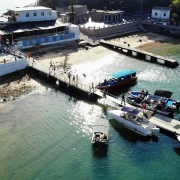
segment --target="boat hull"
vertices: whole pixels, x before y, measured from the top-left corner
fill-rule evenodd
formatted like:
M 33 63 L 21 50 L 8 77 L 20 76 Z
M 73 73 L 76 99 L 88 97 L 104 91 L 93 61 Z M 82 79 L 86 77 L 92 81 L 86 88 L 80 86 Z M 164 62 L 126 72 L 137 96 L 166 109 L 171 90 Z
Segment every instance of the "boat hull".
M 131 79 L 129 79 L 126 81 L 121 82 L 116 84 L 110 85 L 106 84 L 106 85 L 102 83 L 101 84 L 97 86 L 97 89 L 103 90 L 107 88 L 109 89 L 107 90 L 113 90 L 121 87 L 128 86 L 136 82 L 137 81 L 137 77 Z
M 97 141 L 92 141 L 91 143 L 93 147 L 108 147 L 109 145 L 108 141 L 104 143 L 100 141 L 99 142 Z
M 113 114 L 111 114 L 114 119 L 116 119 L 116 120 L 119 124 L 132 131 L 145 137 L 150 136 L 152 136 L 152 132 L 150 130 L 142 128 L 141 127 L 130 122 L 126 120 L 123 119 L 125 118 L 123 118 L 112 113 Z
M 170 99 L 166 99 L 166 103 L 163 105 L 158 103 L 160 102 L 162 97 L 161 97 L 154 95 L 149 94 L 146 98 L 146 95 L 144 99 L 140 98 L 140 93 L 139 91 L 135 91 L 133 92 L 128 92 L 128 95 L 130 96 L 126 96 L 126 99 L 128 103 L 134 106 L 136 106 L 142 108 L 143 108 L 142 102 L 146 104 L 146 109 L 152 111 L 154 111 L 158 113 L 169 117 L 173 117 L 174 112 L 175 114 L 176 109 L 173 104 L 175 103 L 175 100 Z

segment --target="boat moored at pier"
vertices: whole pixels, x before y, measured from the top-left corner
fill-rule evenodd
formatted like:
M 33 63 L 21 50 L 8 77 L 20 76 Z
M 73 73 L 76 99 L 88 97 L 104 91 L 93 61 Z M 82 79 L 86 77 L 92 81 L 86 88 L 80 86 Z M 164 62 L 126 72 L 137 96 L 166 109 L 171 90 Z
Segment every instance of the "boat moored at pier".
M 176 110 L 179 109 L 180 105 L 180 102 L 176 100 L 174 100 L 170 98 L 173 93 L 168 91 L 157 90 L 154 94 L 150 94 L 147 92 L 141 91 L 131 91 L 127 93 L 126 98 L 127 102 L 135 106 L 137 106 L 143 108 L 143 104 L 145 104 L 147 110 L 155 111 L 158 113 L 168 116 L 172 117 Z M 164 96 L 159 96 L 162 95 Z
M 132 108 L 124 106 L 119 110 L 111 110 L 110 113 L 113 118 L 116 119 L 117 122 L 126 128 L 134 132 L 143 136 L 158 136 L 160 130 L 146 118 L 144 117 L 142 111 L 136 108 Z
M 110 90 L 125 86 L 128 86 L 135 82 L 136 82 L 137 78 L 136 73 L 134 70 L 128 69 L 126 70 L 124 70 L 111 74 L 112 78 L 111 78 L 107 80 L 105 78 L 104 82 L 100 83 L 97 85 L 97 89 L 103 90 L 104 89 L 108 88 Z

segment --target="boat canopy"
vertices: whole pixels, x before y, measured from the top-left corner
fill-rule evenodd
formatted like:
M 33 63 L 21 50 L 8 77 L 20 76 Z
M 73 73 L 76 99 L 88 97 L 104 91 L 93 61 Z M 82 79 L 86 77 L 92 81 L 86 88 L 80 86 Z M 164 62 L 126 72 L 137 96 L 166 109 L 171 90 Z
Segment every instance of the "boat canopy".
M 112 74 L 111 75 L 115 78 L 119 78 L 124 77 L 130 75 L 136 76 L 136 72 L 134 70 L 128 69 L 127 70 L 123 70 L 118 72 L 116 72 Z
M 128 112 L 135 115 L 139 114 L 141 111 L 141 110 L 128 107 L 125 106 L 121 108 L 121 111 Z
M 172 96 L 173 92 L 169 91 L 161 90 L 157 90 L 154 92 L 154 96 L 155 95 L 163 97 L 170 98 Z
M 96 118 L 92 131 L 98 133 L 96 132 L 104 133 L 108 133 L 109 125 L 109 124 L 108 120 L 102 119 L 103 118 L 98 118 L 97 120 Z

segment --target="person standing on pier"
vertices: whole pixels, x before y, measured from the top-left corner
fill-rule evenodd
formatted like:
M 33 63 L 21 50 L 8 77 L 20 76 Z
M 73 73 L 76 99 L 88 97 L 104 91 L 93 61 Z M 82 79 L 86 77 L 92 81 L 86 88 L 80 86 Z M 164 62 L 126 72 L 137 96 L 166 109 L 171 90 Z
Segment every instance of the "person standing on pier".
M 32 67 L 34 63 L 35 65 L 35 61 L 33 57 L 32 65 Z
M 93 91 L 94 93 L 94 83 L 92 81 L 92 87 L 91 88 Z
M 71 76 L 71 72 L 68 73 L 69 83 L 70 83 Z
M 73 75 L 73 82 L 75 82 L 75 75 Z
M 76 74 L 76 83 L 78 83 L 78 74 Z
M 52 67 L 53 69 L 52 60 L 50 60 L 50 61 L 50 69 Z
M 146 112 L 146 104 L 143 100 L 142 105 L 144 115 Z
M 54 64 L 54 76 L 55 74 L 56 66 Z
M 122 99 L 121 103 L 122 105 L 123 101 L 125 106 L 125 95 L 126 94 L 122 93 Z

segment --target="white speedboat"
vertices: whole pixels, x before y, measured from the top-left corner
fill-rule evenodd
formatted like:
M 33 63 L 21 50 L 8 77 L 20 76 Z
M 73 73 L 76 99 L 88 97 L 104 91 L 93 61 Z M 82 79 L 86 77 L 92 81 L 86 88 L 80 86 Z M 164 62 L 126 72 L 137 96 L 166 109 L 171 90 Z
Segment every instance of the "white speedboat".
M 124 107 L 121 108 L 121 110 L 111 110 L 110 113 L 113 118 L 117 120 L 118 124 L 119 123 L 128 129 L 133 131 L 143 136 L 158 136 L 160 130 L 146 118 L 143 115 L 142 111 L 138 109 L 134 108 L 132 108 L 124 106 Z
M 108 120 L 102 119 L 103 118 L 99 118 L 95 121 L 92 131 L 92 137 L 91 142 L 93 146 L 98 147 L 107 147 L 109 145 L 108 142 L 109 128 L 109 124 Z

